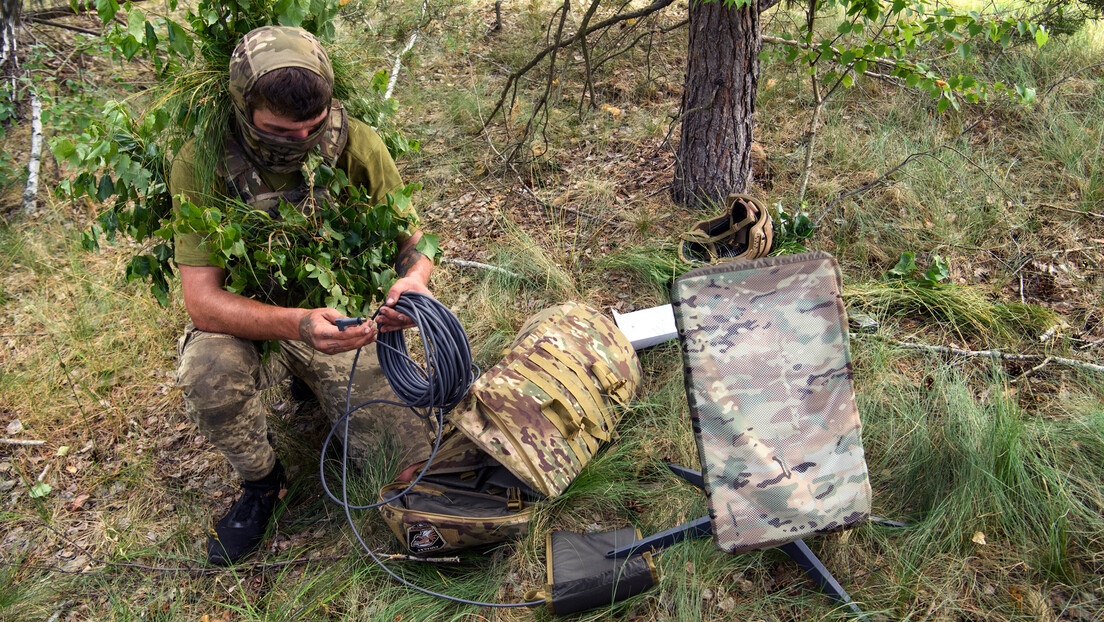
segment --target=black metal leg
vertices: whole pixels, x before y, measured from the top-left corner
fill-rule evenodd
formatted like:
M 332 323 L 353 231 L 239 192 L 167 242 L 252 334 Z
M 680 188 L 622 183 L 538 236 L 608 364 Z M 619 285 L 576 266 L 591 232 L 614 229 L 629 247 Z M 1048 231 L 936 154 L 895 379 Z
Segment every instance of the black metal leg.
M 675 474 L 682 478 L 689 483 L 700 488 L 704 488 L 703 477 L 701 472 L 696 470 L 691 469 L 672 463 L 667 463 L 668 468 Z
M 870 521 L 873 522 L 893 527 L 904 527 L 908 525 L 904 522 L 896 521 L 875 516 L 870 516 Z
M 662 549 L 688 538 L 712 536 L 712 527 L 709 516 L 706 516 L 636 541 L 628 545 L 616 548 L 606 553 L 605 558 L 622 558 L 627 557 L 639 551 Z
M 851 611 L 860 616 L 865 618 L 865 614 L 853 601 L 844 589 L 818 558 L 808 547 L 803 540 L 800 539 L 779 547 L 798 563 L 805 572 L 819 584 L 826 595 L 839 602 L 848 606 Z

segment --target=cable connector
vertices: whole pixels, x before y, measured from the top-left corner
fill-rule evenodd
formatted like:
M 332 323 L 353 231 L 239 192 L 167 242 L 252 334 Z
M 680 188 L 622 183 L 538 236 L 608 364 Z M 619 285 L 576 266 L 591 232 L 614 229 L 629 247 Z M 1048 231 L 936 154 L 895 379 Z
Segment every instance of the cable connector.
M 369 318 L 363 317 L 357 317 L 353 318 L 340 318 L 335 321 L 335 323 L 340 331 L 344 331 L 349 327 L 362 325 Z

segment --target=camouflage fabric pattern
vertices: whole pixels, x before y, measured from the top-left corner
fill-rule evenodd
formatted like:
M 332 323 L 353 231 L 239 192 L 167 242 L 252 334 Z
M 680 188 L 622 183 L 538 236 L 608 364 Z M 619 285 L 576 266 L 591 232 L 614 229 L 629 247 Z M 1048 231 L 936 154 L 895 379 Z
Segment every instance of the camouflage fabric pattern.
M 398 539 L 414 554 L 421 555 L 458 550 L 524 537 L 528 532 L 532 509 L 527 503 L 520 501 L 521 506 L 509 508 L 505 496 L 492 502 L 502 504 L 501 512 L 494 516 L 465 516 L 465 501 L 469 498 L 485 498 L 486 496 L 439 489 L 433 486 L 418 484 L 403 498 L 379 507 L 382 516 Z M 407 507 L 419 505 L 419 499 L 435 497 L 439 503 L 454 504 L 455 513 L 446 514 L 441 512 Z M 390 498 L 407 487 L 406 483 L 392 483 L 381 491 L 379 501 Z
M 427 474 L 447 474 L 471 471 L 494 464 L 493 460 L 485 453 L 469 438 L 450 424 L 446 424 L 446 428 L 442 435 L 440 446 Z
M 264 26 L 249 32 L 239 42 L 232 53 L 229 65 L 229 88 L 243 148 L 253 161 L 277 173 L 292 173 L 300 170 L 306 154 L 327 140 L 333 141 L 335 131 L 339 134 L 347 132 L 343 117 L 337 120 L 332 114 L 313 132 L 303 139 L 280 136 L 262 130 L 253 124 L 252 113 L 247 103 L 247 96 L 259 78 L 276 69 L 298 67 L 314 72 L 326 80 L 332 92 L 334 78 L 331 63 L 322 45 L 312 34 L 300 28 L 277 26 Z
M 610 319 L 583 304 L 573 302 L 544 310 L 527 321 L 498 365 L 484 373 L 471 387 L 466 409 L 457 409 L 449 417 L 452 424 L 534 490 L 550 498 L 559 495 L 590 460 L 602 442 L 610 439 L 621 413 L 617 405 L 627 404 L 641 383 L 641 367 L 633 347 Z
M 835 259 L 823 252 L 734 262 L 691 270 L 674 283 L 673 303 L 685 365 L 687 396 L 701 460 L 717 547 L 732 553 L 784 544 L 812 533 L 834 530 L 867 521 L 871 506 L 871 493 L 861 440 L 861 425 L 854 398 L 846 319 L 840 292 L 840 274 Z
M 183 392 L 186 413 L 244 480 L 256 480 L 268 474 L 275 462 L 275 454 L 269 440 L 268 411 L 260 396 L 261 391 L 274 386 L 294 375 L 304 380 L 318 398 L 322 409 L 333 423 L 345 412 L 345 395 L 354 353 L 350 352 L 332 356 L 319 353 L 300 342 L 286 341 L 280 343 L 280 349 L 262 359 L 257 343 L 224 334 L 201 331 L 189 324 L 178 344 L 177 381 Z M 353 461 L 358 463 L 371 451 L 398 449 L 402 465 L 425 460 L 430 452 L 429 432 L 425 423 L 405 408 L 383 405 L 376 405 L 354 412 L 349 419 L 349 436 L 345 444 Z M 353 405 L 372 399 L 394 399 L 394 395 L 373 357 L 360 357 L 353 383 Z M 342 428 L 335 434 L 340 441 Z

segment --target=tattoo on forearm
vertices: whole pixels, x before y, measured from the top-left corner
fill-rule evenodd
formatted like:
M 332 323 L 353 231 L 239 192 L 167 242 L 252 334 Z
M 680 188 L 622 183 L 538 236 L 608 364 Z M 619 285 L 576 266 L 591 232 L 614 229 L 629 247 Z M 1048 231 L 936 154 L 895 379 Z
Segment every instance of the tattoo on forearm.
M 400 253 L 395 262 L 395 268 L 399 277 L 404 277 L 425 255 L 416 250 L 413 246 Z

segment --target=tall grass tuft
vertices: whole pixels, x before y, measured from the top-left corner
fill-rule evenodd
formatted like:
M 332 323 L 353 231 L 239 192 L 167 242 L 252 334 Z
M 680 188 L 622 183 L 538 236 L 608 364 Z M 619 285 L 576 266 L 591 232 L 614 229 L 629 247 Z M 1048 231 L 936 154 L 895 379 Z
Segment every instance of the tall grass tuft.
M 961 339 L 993 339 L 1005 342 L 1014 342 L 1026 338 L 1033 338 L 1055 324 L 1058 316 L 1052 311 L 1040 306 L 1015 302 L 994 302 L 973 287 L 952 285 L 928 286 L 905 279 L 849 285 L 844 288 L 844 296 L 849 305 L 879 317 L 899 320 L 924 318 L 934 320 L 946 332 L 957 336 Z
M 650 299 L 661 305 L 668 299 L 670 287 L 674 279 L 692 267 L 679 259 L 675 248 L 668 246 L 635 245 L 616 250 L 598 260 L 595 267 L 601 270 L 618 270 L 627 273 L 639 287 L 634 287 L 634 292 L 641 296 L 635 303 L 639 306 L 649 306 L 646 302 Z
M 973 382 L 956 368 L 940 366 L 917 384 L 882 385 L 863 404 L 866 428 L 864 436 L 879 501 L 911 523 L 899 542 L 903 572 L 922 574 L 936 570 L 931 561 L 950 555 L 994 555 L 1021 560 L 1048 580 L 1070 581 L 1091 568 L 1094 544 L 1104 535 L 1104 498 L 1097 485 L 1104 473 L 1104 418 L 1049 418 L 1033 416 L 1019 407 L 1000 372 Z

